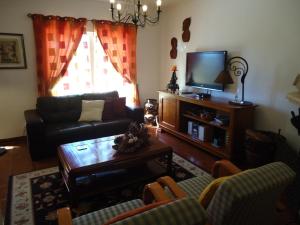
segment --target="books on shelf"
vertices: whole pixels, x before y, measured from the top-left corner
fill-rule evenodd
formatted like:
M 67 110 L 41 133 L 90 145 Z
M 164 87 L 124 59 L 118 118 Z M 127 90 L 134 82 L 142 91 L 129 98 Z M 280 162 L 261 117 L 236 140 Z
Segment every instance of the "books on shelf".
M 193 139 L 198 139 L 202 141 L 208 141 L 208 142 L 212 141 L 212 136 L 213 132 L 211 126 L 201 125 L 197 123 L 192 121 L 188 121 L 188 134 L 192 136 Z

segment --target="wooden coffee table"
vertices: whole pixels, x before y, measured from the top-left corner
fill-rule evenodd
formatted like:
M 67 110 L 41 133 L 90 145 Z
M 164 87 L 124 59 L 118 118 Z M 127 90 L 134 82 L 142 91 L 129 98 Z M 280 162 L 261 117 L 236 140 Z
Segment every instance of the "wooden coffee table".
M 59 163 L 59 168 L 67 188 L 71 196 L 71 199 L 75 205 L 77 200 L 88 195 L 92 195 L 100 192 L 104 192 L 118 187 L 125 186 L 131 183 L 138 182 L 152 177 L 154 179 L 162 175 L 167 174 L 171 175 L 172 171 L 172 148 L 162 143 L 155 138 L 150 138 L 150 144 L 137 152 L 138 153 L 118 154 L 113 148 L 115 136 L 108 137 L 84 141 L 61 145 L 58 149 Z M 156 167 L 155 171 L 151 171 L 151 161 L 153 164 L 153 159 L 163 157 L 163 156 L 167 158 L 167 168 L 158 172 Z

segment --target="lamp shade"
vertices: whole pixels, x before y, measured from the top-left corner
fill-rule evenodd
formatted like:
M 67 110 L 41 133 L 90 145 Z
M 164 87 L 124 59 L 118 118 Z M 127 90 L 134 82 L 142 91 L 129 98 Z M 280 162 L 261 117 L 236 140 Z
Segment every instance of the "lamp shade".
M 215 80 L 214 82 L 216 83 L 225 84 L 232 84 L 234 83 L 232 78 L 230 74 L 227 70 L 223 70 L 218 76 Z
M 300 92 L 300 74 L 298 74 L 294 82 L 294 86 L 296 86 L 296 87 Z

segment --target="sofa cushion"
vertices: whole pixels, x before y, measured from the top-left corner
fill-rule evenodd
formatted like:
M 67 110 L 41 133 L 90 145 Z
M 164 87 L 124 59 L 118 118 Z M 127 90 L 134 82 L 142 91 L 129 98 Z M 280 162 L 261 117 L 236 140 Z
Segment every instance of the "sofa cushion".
M 123 133 L 126 131 L 127 131 L 129 124 L 133 121 L 129 119 L 120 119 L 116 120 L 104 122 L 102 122 L 94 121 L 89 123 L 93 126 L 93 129 L 94 135 L 101 137 L 106 136 L 114 135 Z
M 113 101 L 111 100 L 106 100 L 104 106 L 104 108 L 102 116 L 102 121 L 110 121 L 114 119 L 113 106 Z
M 126 118 L 127 114 L 126 116 L 126 99 L 127 98 L 123 97 L 121 98 L 120 98 L 113 100 L 113 111 L 114 117 L 115 119 Z
M 89 100 L 91 101 L 86 100 L 82 100 L 82 109 L 79 121 L 102 121 L 102 115 L 105 101 L 103 100 Z
M 92 93 L 84 94 L 80 97 L 82 97 L 82 100 L 106 100 L 119 98 L 118 92 L 116 91 L 112 91 L 112 92 L 96 93 Z
M 37 110 L 45 122 L 46 123 L 52 123 L 69 122 L 76 121 L 79 119 L 81 111 L 81 97 L 79 96 L 66 96 L 64 97 L 39 97 L 37 100 Z
M 66 122 L 64 123 L 58 123 L 48 124 L 46 127 L 45 132 L 46 140 L 50 140 L 52 142 L 60 142 L 64 143 L 73 142 L 80 139 L 83 141 L 84 137 L 89 137 L 93 131 L 93 128 L 91 124 L 84 122 Z

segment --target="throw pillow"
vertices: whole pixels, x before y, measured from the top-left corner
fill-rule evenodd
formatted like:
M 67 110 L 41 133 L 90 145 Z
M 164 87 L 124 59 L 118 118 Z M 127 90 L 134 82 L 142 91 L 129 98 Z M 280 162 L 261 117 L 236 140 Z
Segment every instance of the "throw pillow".
M 229 178 L 231 177 L 229 176 L 224 176 L 226 177 L 221 177 L 214 180 L 202 191 L 199 197 L 200 204 L 206 209 L 207 208 L 215 193 L 220 185 Z
M 149 204 L 132 210 L 127 212 L 125 212 L 119 215 L 114 217 L 108 221 L 104 224 L 102 225 L 110 225 L 122 220 L 127 219 L 125 218 L 131 217 L 144 212 L 150 210 L 159 206 L 164 205 L 172 201 L 173 200 L 165 200 L 167 201 L 162 201 Z
M 114 99 L 113 102 L 113 107 L 114 117 L 115 119 L 126 118 L 126 98 L 124 97 L 120 97 L 122 98 Z
M 113 101 L 111 100 L 105 100 L 104 108 L 102 116 L 102 121 L 110 121 L 114 119 L 113 105 Z
M 104 107 L 104 100 L 94 100 L 92 101 L 82 100 L 82 108 L 81 115 L 79 119 L 79 121 L 102 121 L 102 115 Z

